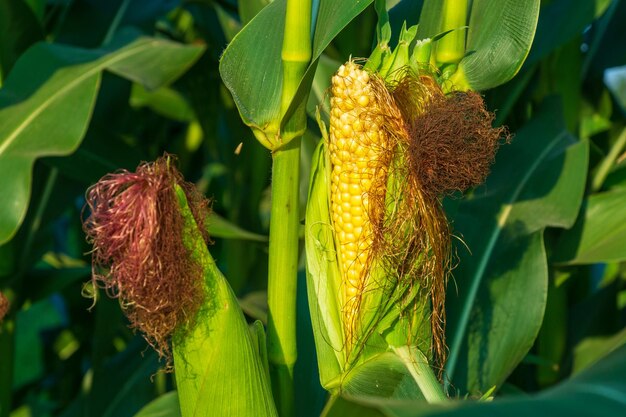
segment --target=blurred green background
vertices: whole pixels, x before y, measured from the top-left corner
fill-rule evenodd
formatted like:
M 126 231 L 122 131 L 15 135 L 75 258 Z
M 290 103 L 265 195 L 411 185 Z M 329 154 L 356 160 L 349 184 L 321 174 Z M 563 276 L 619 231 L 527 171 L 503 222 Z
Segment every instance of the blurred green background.
M 155 0 L 0 0 L 0 290 L 12 301 L 0 336 L 0 416 L 133 416 L 147 403 L 174 388 L 172 375 L 158 371 L 163 366 L 139 335 L 132 334 L 116 300 L 100 297 L 95 307 L 83 294 L 90 277 L 90 259 L 80 220 L 85 190 L 105 174 L 119 169 L 134 170 L 140 161 L 156 160 L 165 151 L 178 155 L 180 170 L 213 200 L 214 216 L 209 227 L 215 242 L 210 249 L 250 319 L 265 319 L 271 157 L 243 123 L 218 71 L 219 58 L 227 44 L 269 1 Z M 626 367 L 626 73 L 626 2 L 617 0 L 542 1 L 535 41 L 523 68 L 513 80 L 484 94 L 488 106 L 514 135 L 513 144 L 503 147 L 486 184 L 463 197 L 455 196 L 444 201 L 457 239 L 458 264 L 448 293 L 448 342 L 456 353 L 454 376 L 449 380 L 453 395 L 479 397 L 497 384 L 499 397 L 544 390 L 581 372 L 612 352 L 615 363 L 592 381 L 600 386 Z M 312 150 L 321 136 L 314 119 L 314 105 L 324 99 L 330 74 L 349 57 L 367 57 L 375 39 L 376 16 L 372 4 L 337 36 L 321 56 L 309 101 L 309 128 L 303 141 L 301 199 L 304 208 Z M 303 273 L 299 285 L 299 359 L 296 370 L 299 415 L 318 415 L 327 397 L 319 385 Z M 388 1 L 395 35 L 405 19 L 414 25 L 419 19 L 422 1 Z

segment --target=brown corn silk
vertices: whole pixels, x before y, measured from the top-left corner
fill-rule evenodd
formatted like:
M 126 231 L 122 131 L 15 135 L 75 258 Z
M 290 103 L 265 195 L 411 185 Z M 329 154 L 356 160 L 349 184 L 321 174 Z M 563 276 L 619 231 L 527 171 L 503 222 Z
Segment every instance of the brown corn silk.
M 184 191 L 194 217 L 206 243 L 209 239 L 203 226 L 209 210 L 209 203 L 196 189 L 193 184 L 185 182 L 181 174 L 174 166 L 175 159 L 167 154 L 153 163 L 141 163 L 135 173 L 124 170 L 105 176 L 87 191 L 85 209 L 89 215 L 83 225 L 89 242 L 93 244 L 92 259 L 92 281 L 94 286 L 103 289 L 111 298 L 117 298 L 133 329 L 140 331 L 151 346 L 170 363 L 171 359 L 170 338 L 175 335 L 184 335 L 195 324 L 195 318 L 205 299 L 205 288 L 203 283 L 202 266 L 193 258 L 183 242 L 183 232 L 184 222 L 174 187 L 177 183 Z
M 0 293 L 0 321 L 1 323 L 8 312 L 8 311 L 10 307 L 10 304 L 8 300 L 5 295 L 1 292 Z
M 430 328 L 432 335 L 431 349 L 437 365 L 442 365 L 445 359 L 445 313 L 444 306 L 446 282 L 450 267 L 450 231 L 440 200 L 441 195 L 480 184 L 487 174 L 500 138 L 507 133 L 501 128 L 492 128 L 493 115 L 486 110 L 482 98 L 477 93 L 452 92 L 446 96 L 430 73 L 416 74 L 405 68 L 394 75 L 395 83 L 386 85 L 380 77 L 362 69 L 351 60 L 341 67 L 333 78 L 331 92 L 329 152 L 331 165 L 331 215 L 335 232 L 342 282 L 341 294 L 344 329 L 348 351 L 364 339 L 365 325 L 362 321 L 364 314 L 362 303 L 366 292 L 380 290 L 389 298 L 400 296 L 408 300 L 403 306 L 408 327 L 415 328 L 411 320 L 423 320 L 416 312 L 423 310 L 424 300 L 429 300 Z

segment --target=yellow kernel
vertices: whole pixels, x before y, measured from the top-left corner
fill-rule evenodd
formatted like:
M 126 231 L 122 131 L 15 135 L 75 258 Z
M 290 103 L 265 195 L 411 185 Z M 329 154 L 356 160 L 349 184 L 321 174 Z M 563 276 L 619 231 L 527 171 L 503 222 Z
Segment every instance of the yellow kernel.
M 350 184 L 349 187 L 349 191 L 351 195 L 359 195 L 359 197 L 362 193 L 362 189 L 360 185 L 358 184 Z M 349 194 L 348 197 L 349 199 Z
M 344 253 L 348 259 L 355 259 L 357 255 L 357 252 L 355 251 L 345 251 Z M 354 269 L 352 269 L 350 270 L 354 271 Z
M 349 298 L 357 295 L 358 289 L 356 286 L 352 285 L 346 287 L 346 294 Z
M 354 109 L 354 104 L 349 100 L 342 100 L 338 102 L 337 106 L 343 111 L 350 111 Z
M 342 124 L 352 124 L 356 119 L 356 118 L 353 114 L 349 113 L 344 113 L 339 118 Z
M 352 127 L 355 132 L 363 132 L 364 130 L 364 126 L 361 120 L 357 119 L 352 123 Z
M 354 217 L 352 221 L 356 224 L 360 224 L 362 223 L 363 207 L 360 203 L 359 205 L 355 206 L 351 206 L 350 212 L 353 217 Z
M 367 155 L 368 153 L 368 149 L 364 146 L 358 146 L 354 151 L 355 155 L 358 157 L 362 157 Z
M 359 96 L 357 100 L 358 104 L 363 107 L 367 107 L 369 104 L 370 100 L 368 95 L 364 95 Z

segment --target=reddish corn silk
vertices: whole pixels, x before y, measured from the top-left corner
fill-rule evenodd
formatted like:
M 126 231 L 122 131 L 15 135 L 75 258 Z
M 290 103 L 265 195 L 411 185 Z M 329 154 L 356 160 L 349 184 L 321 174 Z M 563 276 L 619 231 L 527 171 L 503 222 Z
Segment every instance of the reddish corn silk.
M 204 221 L 209 211 L 209 202 L 196 190 L 194 185 L 185 181 L 174 165 L 173 157 L 166 156 L 153 163 L 141 163 L 135 173 L 124 170 L 105 176 L 87 191 L 85 211 L 90 215 L 84 220 L 84 228 L 88 241 L 93 245 L 92 256 L 92 280 L 94 287 L 103 289 L 111 298 L 118 298 L 132 328 L 141 331 L 148 343 L 152 345 L 158 353 L 170 362 L 171 356 L 170 339 L 177 334 L 182 334 L 194 324 L 195 317 L 203 303 L 205 294 L 201 265 L 194 260 L 183 241 L 183 220 L 174 186 L 179 185 L 185 192 L 190 208 L 206 242 L 208 238 L 204 229 Z
M 1 292 L 0 293 L 0 323 L 2 322 L 10 307 L 10 304 L 8 300 L 5 295 Z

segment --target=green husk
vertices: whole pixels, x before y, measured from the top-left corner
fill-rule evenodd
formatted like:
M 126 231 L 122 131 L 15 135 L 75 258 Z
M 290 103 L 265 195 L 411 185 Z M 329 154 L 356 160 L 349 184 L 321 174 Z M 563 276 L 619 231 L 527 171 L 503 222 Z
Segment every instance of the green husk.
M 317 351 L 321 385 L 330 390 L 338 385 L 336 380 L 341 374 L 345 364 L 344 340 L 343 327 L 341 320 L 341 309 L 339 300 L 341 277 L 330 216 L 329 190 L 330 186 L 330 165 L 323 141 L 316 148 L 313 158 L 312 169 L 306 215 L 305 243 L 307 251 L 307 281 L 309 304 Z
M 184 192 L 179 186 L 175 186 L 184 223 L 184 243 L 191 250 L 193 256 L 202 266 L 207 294 L 207 299 L 197 318 L 195 327 L 180 337 L 175 337 L 173 347 L 178 393 L 180 400 L 182 417 L 223 416 L 276 417 L 277 413 L 273 400 L 267 373 L 267 366 L 262 363 L 258 333 L 254 340 L 232 290 L 216 265 L 207 248 L 187 203 Z M 244 398 L 247 400 L 233 402 L 233 398 Z
M 373 381 L 377 375 L 386 373 L 391 367 L 396 370 L 385 381 L 385 386 L 380 386 L 378 395 L 395 395 L 401 393 L 401 397 L 422 398 L 409 371 L 391 350 L 393 346 L 411 345 L 430 358 L 431 344 L 429 294 L 417 285 L 406 282 L 398 283 L 397 277 L 390 276 L 387 267 L 382 263 L 370 267 L 371 280 L 382 284 L 363 293 L 362 298 L 362 315 L 355 343 L 347 343 L 341 318 L 340 284 L 341 278 L 330 215 L 330 165 L 323 140 L 315 150 L 306 217 L 305 241 L 307 250 L 307 276 L 308 294 L 322 386 L 332 392 L 342 391 L 365 394 L 372 388 L 362 381 Z M 391 176 L 389 183 L 394 185 L 401 179 Z M 390 188 L 401 189 L 390 184 Z

